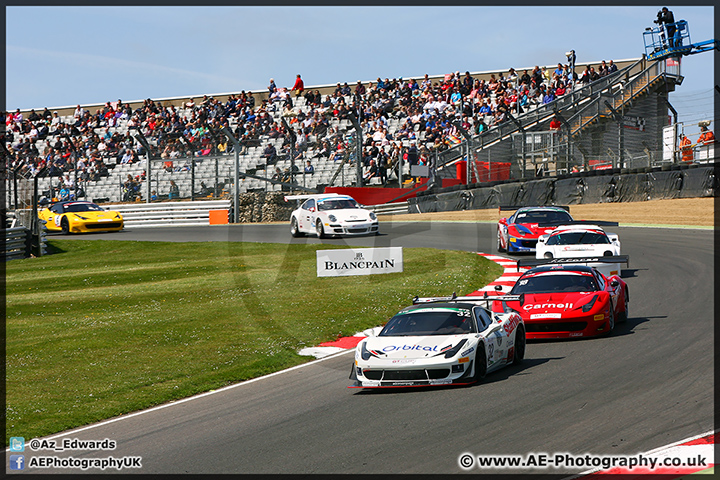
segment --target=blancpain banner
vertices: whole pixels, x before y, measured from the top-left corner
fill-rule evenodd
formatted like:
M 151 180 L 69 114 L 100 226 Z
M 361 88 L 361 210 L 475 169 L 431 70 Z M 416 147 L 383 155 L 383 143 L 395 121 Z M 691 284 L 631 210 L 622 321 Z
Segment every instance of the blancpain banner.
M 385 248 L 342 249 L 330 250 L 320 250 L 316 252 L 318 277 L 328 277 L 362 275 L 383 274 L 403 271 L 403 258 L 402 247 L 389 247 Z

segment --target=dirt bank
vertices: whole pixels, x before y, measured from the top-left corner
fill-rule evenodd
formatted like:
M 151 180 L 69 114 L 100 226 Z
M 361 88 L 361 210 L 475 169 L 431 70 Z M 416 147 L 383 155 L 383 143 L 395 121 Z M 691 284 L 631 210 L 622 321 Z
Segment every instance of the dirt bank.
M 617 221 L 621 225 L 642 224 L 690 226 L 714 226 L 714 198 L 692 198 L 688 199 L 657 200 L 642 202 L 570 205 L 570 212 L 575 219 Z M 496 208 L 495 209 L 475 210 L 398 215 L 384 215 L 380 217 L 381 221 L 421 221 L 487 221 L 496 222 L 500 217 L 511 215 L 510 211 L 503 211 L 501 216 Z

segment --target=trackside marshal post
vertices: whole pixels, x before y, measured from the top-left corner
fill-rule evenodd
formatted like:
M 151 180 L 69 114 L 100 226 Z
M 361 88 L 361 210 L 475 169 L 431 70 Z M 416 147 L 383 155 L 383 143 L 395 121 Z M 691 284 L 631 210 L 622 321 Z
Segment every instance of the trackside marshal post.
M 403 258 L 402 247 L 388 247 L 383 248 L 342 249 L 330 250 L 320 250 L 316 251 L 317 259 L 317 277 L 329 277 L 363 275 L 381 274 L 399 272 L 403 272 Z

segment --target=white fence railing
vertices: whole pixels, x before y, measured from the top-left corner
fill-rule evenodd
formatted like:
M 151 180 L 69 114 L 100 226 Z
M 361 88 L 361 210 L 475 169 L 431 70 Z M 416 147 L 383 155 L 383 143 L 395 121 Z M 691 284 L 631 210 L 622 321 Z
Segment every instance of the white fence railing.
M 231 200 L 218 200 L 216 201 L 175 202 L 142 204 L 144 203 L 109 205 L 105 207 L 109 210 L 118 211 L 123 217 L 125 228 L 157 227 L 162 226 L 209 226 L 210 210 L 231 210 Z
M 402 214 L 409 214 L 408 202 L 407 201 L 403 202 L 399 202 L 370 206 L 365 207 L 373 211 L 377 215 Z

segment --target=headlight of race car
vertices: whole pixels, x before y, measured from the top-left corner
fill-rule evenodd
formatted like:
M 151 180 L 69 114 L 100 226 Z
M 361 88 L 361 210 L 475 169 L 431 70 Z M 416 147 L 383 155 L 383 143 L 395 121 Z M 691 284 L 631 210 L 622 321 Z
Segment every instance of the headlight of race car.
M 515 229 L 519 236 L 520 235 L 525 235 L 532 234 L 532 231 L 522 225 L 518 224 L 516 226 L 515 224 Z
M 587 312 L 591 310 L 595 303 L 598 297 L 597 295 L 594 295 L 590 301 L 580 307 L 583 312 Z
M 328 214 L 328 219 L 332 222 L 337 222 L 337 218 L 333 215 L 331 213 L 329 216 Z
M 366 342 L 362 342 L 361 349 L 361 358 L 366 361 L 370 359 L 371 353 L 367 350 L 366 346 Z
M 370 219 L 374 221 L 375 219 L 376 221 L 377 217 L 375 213 L 374 212 L 370 212 L 369 215 Z
M 75 214 L 75 216 L 83 220 L 87 220 L 87 218 L 82 216 L 78 214 Z

